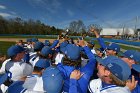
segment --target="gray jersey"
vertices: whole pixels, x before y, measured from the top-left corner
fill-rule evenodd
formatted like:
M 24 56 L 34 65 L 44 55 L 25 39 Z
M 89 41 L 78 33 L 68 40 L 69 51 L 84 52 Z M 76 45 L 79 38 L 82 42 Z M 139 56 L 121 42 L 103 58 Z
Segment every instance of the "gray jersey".
M 5 66 L 5 70 L 9 72 L 10 74 L 10 76 L 8 76 L 12 79 L 10 80 L 17 81 L 21 78 L 26 76 L 31 75 L 32 71 L 33 71 L 33 67 L 29 64 L 24 62 L 14 62 L 10 61 L 8 62 L 7 62 Z

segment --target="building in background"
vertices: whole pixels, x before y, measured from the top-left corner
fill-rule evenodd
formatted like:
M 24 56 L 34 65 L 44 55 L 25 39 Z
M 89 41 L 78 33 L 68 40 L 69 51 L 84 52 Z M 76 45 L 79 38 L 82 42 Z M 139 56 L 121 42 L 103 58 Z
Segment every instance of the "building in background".
M 100 33 L 101 36 L 107 38 L 112 38 L 125 39 L 129 39 L 133 38 L 133 37 L 135 34 L 134 29 L 128 28 L 122 29 L 124 28 L 103 28 L 101 32 Z
M 123 29 L 121 28 L 103 28 L 101 32 L 100 31 L 100 35 L 107 36 L 108 35 L 112 35 L 117 36 L 124 35 L 128 34 L 126 35 L 134 35 L 134 29 L 128 28 Z

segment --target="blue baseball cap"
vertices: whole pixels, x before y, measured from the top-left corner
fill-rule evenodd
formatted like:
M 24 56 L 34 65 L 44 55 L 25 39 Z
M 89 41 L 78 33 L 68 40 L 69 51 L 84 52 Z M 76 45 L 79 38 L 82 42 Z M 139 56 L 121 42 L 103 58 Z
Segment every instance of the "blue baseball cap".
M 61 43 L 60 46 L 60 51 L 64 53 L 65 53 L 66 49 L 66 47 L 68 44 L 69 43 L 65 41 Z
M 50 44 L 49 40 L 45 40 L 44 45 L 46 46 L 50 46 Z
M 140 65 L 140 52 L 138 51 L 136 51 L 134 55 L 134 59 L 137 63 L 138 61 Z
M 60 93 L 63 85 L 63 78 L 60 71 L 55 67 L 50 67 L 46 68 L 46 69 L 43 73 L 42 75 L 43 83 L 44 90 L 48 93 Z
M 50 66 L 50 62 L 45 59 L 40 59 L 36 62 L 35 66 L 38 67 L 42 68 L 46 68 Z
M 36 50 L 41 50 L 44 46 L 45 45 L 41 42 L 39 41 L 35 43 L 34 48 Z
M 120 46 L 118 44 L 114 43 L 110 43 L 107 47 L 107 50 L 113 50 L 117 52 L 117 54 L 120 50 Z
M 131 74 L 131 72 L 130 68 L 127 63 L 126 63 L 122 60 L 119 58 L 115 56 L 108 56 L 107 58 L 103 59 L 102 59 L 98 57 L 96 57 L 96 60 L 104 66 L 114 75 L 121 80 L 125 81 L 126 80 L 128 79 Z
M 52 54 L 53 53 L 53 49 L 52 51 L 51 48 L 48 46 L 44 46 L 41 51 L 40 53 L 42 53 L 40 54 L 46 57 L 49 55 L 47 54 Z
M 140 65 L 138 64 L 132 64 L 132 68 L 136 71 L 140 73 Z
M 69 59 L 74 60 L 76 60 L 80 58 L 80 51 L 81 49 L 77 46 L 74 44 L 69 44 L 66 46 L 66 50 L 65 53 Z
M 38 42 L 38 38 L 32 38 L 32 42 Z
M 127 58 L 133 59 L 135 61 L 140 63 L 140 52 L 139 52 L 135 50 L 128 50 L 124 52 L 122 56 L 126 57 Z
M 14 57 L 13 56 L 17 55 L 17 54 L 22 52 L 26 50 L 21 46 L 17 45 L 15 45 L 11 46 L 7 51 L 7 55 L 10 57 Z
M 125 51 L 122 55 L 122 56 L 133 59 L 134 57 L 134 53 L 135 55 L 136 50 L 129 50 Z

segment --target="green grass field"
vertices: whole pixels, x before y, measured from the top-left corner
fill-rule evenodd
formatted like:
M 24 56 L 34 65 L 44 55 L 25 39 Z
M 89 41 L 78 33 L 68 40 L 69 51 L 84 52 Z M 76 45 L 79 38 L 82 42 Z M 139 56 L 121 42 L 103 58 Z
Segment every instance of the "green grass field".
M 135 50 L 140 51 L 140 48 L 128 47 L 129 46 L 120 45 L 122 49 L 129 50 Z
M 7 53 L 7 50 L 10 46 L 15 44 L 15 42 L 10 42 L 4 41 L 0 41 L 0 53 L 5 54 Z

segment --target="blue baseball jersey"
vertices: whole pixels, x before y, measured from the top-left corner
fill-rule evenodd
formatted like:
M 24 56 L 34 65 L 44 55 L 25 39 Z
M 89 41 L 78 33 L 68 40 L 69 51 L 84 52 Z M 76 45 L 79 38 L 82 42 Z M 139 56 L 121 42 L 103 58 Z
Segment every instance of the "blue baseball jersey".
M 77 85 L 78 93 L 87 93 L 88 84 L 91 76 L 92 76 L 94 68 L 95 68 L 96 61 L 94 56 L 90 49 L 86 46 L 84 48 L 85 52 L 89 59 L 89 61 L 84 67 L 80 67 L 76 68 L 72 66 L 67 66 L 62 64 L 58 64 L 57 66 L 59 70 L 63 73 L 64 77 L 64 81 L 63 92 L 68 92 L 69 90 L 69 86 L 71 91 L 72 90 L 73 92 L 73 88 L 71 88 L 70 83 L 70 75 L 73 70 L 78 69 L 79 69 L 82 74 L 83 72 L 83 76 L 78 80 L 77 81 Z

